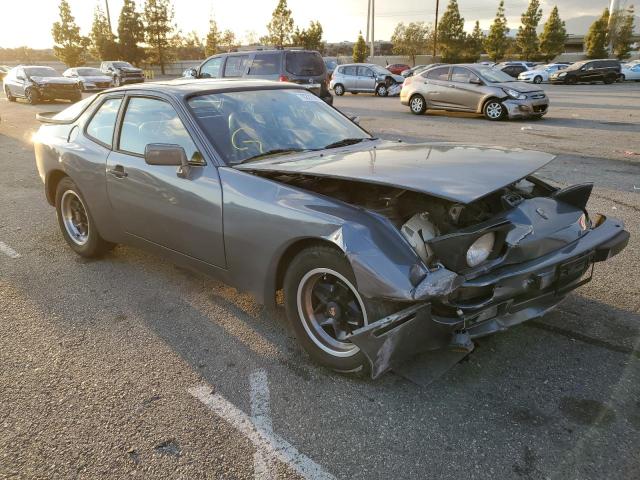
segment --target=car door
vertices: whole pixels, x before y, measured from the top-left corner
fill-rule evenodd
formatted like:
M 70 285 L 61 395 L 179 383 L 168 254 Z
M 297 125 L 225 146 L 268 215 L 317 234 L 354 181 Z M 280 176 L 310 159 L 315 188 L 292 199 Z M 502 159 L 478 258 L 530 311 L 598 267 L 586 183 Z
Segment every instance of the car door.
M 23 68 L 17 68 L 15 72 L 15 76 L 12 80 L 11 85 L 11 93 L 16 96 L 25 97 L 25 91 L 27 79 L 26 78 L 26 74 Z
M 463 110 L 476 111 L 479 102 L 483 95 L 481 90 L 480 79 L 472 72 L 468 69 L 464 67 L 452 66 L 450 80 L 447 84 L 447 88 L 443 90 L 440 97 L 442 101 L 449 108 L 453 108 Z
M 228 78 L 236 78 L 241 77 L 245 74 L 249 64 L 249 54 L 243 55 L 230 55 L 226 57 L 226 59 L 223 70 L 223 77 Z
M 201 66 L 198 74 L 198 78 L 218 78 L 221 76 L 223 61 L 224 63 L 224 56 L 211 58 L 207 61 Z
M 375 91 L 376 84 L 374 72 L 370 67 L 357 66 L 357 75 L 356 86 L 357 90 L 362 91 L 371 92 Z
M 166 98 L 137 95 L 129 95 L 120 117 L 116 146 L 107 159 L 107 192 L 115 216 L 126 234 L 169 249 L 211 265 L 222 267 L 226 266 L 223 241 L 222 222 L 222 191 L 216 167 L 205 161 L 196 142 L 192 138 L 178 112 Z M 183 147 L 192 167 L 185 178 L 178 177 L 176 166 L 149 165 L 145 163 L 144 154 L 146 145 L 152 143 L 175 144 Z
M 425 99 L 430 107 L 443 108 L 447 107 L 445 96 L 448 88 L 449 78 L 449 66 L 432 68 L 420 76 L 424 85 L 421 89 L 424 93 Z
M 344 86 L 347 91 L 352 91 L 357 90 L 357 66 L 347 66 L 343 68 L 344 76 Z
M 597 62 L 589 62 L 582 67 L 580 72 L 579 81 L 584 82 L 590 82 L 599 80 L 600 71 L 599 71 Z

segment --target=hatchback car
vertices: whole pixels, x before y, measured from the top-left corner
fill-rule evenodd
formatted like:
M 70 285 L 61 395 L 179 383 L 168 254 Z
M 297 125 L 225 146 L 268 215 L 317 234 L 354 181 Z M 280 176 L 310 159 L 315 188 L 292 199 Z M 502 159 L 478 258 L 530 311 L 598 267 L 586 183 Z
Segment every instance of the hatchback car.
M 475 64 L 458 64 L 432 68 L 405 80 L 400 96 L 402 105 L 408 105 L 413 114 L 423 114 L 427 109 L 482 113 L 488 120 L 500 120 L 506 118 L 540 118 L 547 113 L 549 100 L 544 91 L 537 86 L 515 81 L 508 75 L 493 68 Z
M 45 100 L 64 99 L 74 102 L 82 99 L 82 94 L 75 80 L 70 79 L 63 76 L 54 69 L 47 66 L 17 66 L 9 71 L 5 77 L 3 82 L 5 94 L 8 100 L 13 102 L 18 98 L 24 98 L 31 104 L 35 104 Z
M 570 64 L 568 63 L 554 63 L 532 68 L 534 69 L 524 71 L 518 75 L 518 80 L 521 81 L 539 84 L 543 82 L 548 82 L 551 74 L 557 71 L 567 68 Z
M 94 91 L 106 89 L 112 86 L 112 78 L 110 75 L 106 75 L 96 68 L 84 67 L 68 68 L 63 74 L 63 76 L 75 79 L 82 91 Z
M 619 61 L 604 59 L 602 60 L 589 60 L 577 62 L 564 69 L 559 70 L 550 76 L 550 83 L 574 84 L 584 82 L 590 83 L 595 82 L 602 82 L 606 84 L 611 84 L 615 82 L 620 78 L 621 72 L 621 66 Z
M 402 84 L 405 79 L 403 76 L 394 74 L 379 65 L 373 64 L 344 64 L 337 67 L 331 79 L 330 86 L 336 95 L 341 96 L 346 92 L 355 93 L 374 93 L 379 96 L 387 96 L 389 92 L 389 88 L 395 84 Z
M 541 152 L 451 144 L 408 144 L 377 139 L 301 86 L 264 81 L 182 80 L 119 88 L 95 95 L 58 114 L 38 116 L 44 122 L 34 138 L 36 161 L 47 200 L 55 207 L 61 234 L 72 250 L 85 258 L 100 255 L 121 242 L 154 251 L 163 259 L 211 274 L 272 307 L 281 297 L 293 331 L 312 359 L 340 372 L 368 369 L 374 377 L 417 352 L 457 345 L 471 350 L 473 338 L 500 331 L 545 313 L 591 277 L 593 263 L 607 260 L 625 247 L 629 237 L 621 221 L 585 210 L 592 187 L 591 183 L 558 189 L 532 174 L 554 158 Z
M 333 104 L 333 98 L 329 90 L 327 68 L 323 59 L 318 52 L 307 50 L 259 50 L 219 54 L 208 58 L 198 67 L 187 72 L 185 77 L 196 78 L 230 78 L 261 79 L 300 84 L 329 104 Z

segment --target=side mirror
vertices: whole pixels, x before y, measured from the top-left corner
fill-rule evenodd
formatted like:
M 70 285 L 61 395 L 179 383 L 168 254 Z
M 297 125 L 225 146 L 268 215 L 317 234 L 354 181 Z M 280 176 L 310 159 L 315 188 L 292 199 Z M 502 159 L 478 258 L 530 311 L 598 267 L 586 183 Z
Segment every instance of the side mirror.
M 482 85 L 482 81 L 477 78 L 470 78 L 469 83 L 471 84 L 478 85 Z
M 150 165 L 179 166 L 177 174 L 180 178 L 185 178 L 189 175 L 190 167 L 185 151 L 181 146 L 174 144 L 151 143 L 146 145 L 144 158 L 146 163 Z

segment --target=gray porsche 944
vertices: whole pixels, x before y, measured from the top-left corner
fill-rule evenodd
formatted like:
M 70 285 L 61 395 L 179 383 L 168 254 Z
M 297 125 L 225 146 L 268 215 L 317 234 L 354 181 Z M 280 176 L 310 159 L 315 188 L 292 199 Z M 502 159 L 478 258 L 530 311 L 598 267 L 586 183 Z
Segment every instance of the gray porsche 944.
M 62 236 L 77 254 L 88 257 L 102 255 L 119 242 L 151 250 L 174 262 L 209 274 L 273 307 L 281 289 L 287 315 L 301 345 L 315 361 L 341 372 L 368 369 L 373 378 L 418 352 L 450 347 L 472 350 L 474 338 L 497 332 L 545 314 L 574 289 L 590 280 L 595 263 L 605 261 L 625 248 L 629 235 L 621 221 L 585 210 L 593 186 L 587 183 L 558 189 L 534 174 L 554 156 L 534 151 L 442 143 L 408 144 L 379 140 L 301 86 L 265 81 L 203 80 L 140 84 L 112 89 L 86 99 L 57 114 L 39 114 L 42 124 L 34 139 L 37 166 L 48 202 L 55 207 Z

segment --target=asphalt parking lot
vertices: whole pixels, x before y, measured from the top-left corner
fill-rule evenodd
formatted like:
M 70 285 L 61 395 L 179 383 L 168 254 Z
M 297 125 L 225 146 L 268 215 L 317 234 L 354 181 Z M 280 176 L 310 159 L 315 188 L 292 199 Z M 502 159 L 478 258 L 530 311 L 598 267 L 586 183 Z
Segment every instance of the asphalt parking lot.
M 639 479 L 640 462 L 640 84 L 545 86 L 551 100 L 549 116 L 539 121 L 490 122 L 474 115 L 434 113 L 416 117 L 396 99 L 352 94 L 334 98 L 336 108 L 360 117 L 361 125 L 376 135 L 408 141 L 454 141 L 544 150 L 559 155 L 541 174 L 564 184 L 592 181 L 597 184 L 587 208 L 623 219 L 633 237 L 625 252 L 596 268 L 593 281 L 575 292 L 551 315 L 478 342 L 474 353 L 428 385 L 391 372 L 376 381 L 337 374 L 312 364 L 287 328 L 282 311 L 268 311 L 226 285 L 167 263 L 162 258 L 121 245 L 101 260 L 88 261 L 75 255 L 65 244 L 35 168 L 31 137 L 37 126 L 35 112 L 65 108 L 65 103 L 33 105 L 0 101 L 0 478 L 350 478 L 359 479 L 420 478 Z

